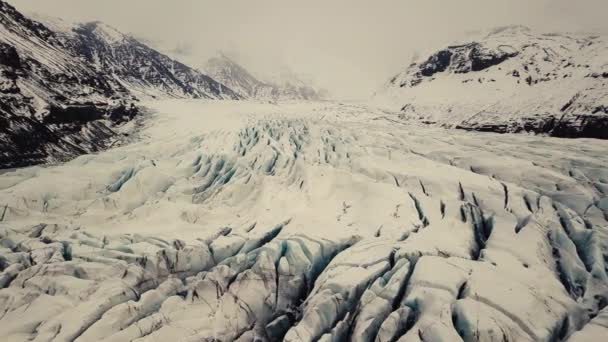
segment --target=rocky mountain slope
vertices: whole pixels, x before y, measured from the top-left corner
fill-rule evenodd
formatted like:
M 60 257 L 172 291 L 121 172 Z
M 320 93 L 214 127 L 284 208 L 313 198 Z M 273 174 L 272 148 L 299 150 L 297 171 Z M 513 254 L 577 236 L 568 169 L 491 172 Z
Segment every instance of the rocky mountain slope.
M 139 96 L 186 98 L 231 99 L 238 99 L 240 96 L 210 77 L 163 54 L 151 48 L 131 37 L 123 34 L 109 26 L 99 22 L 92 22 L 76 26 L 71 32 L 67 33 L 73 51 L 93 66 L 98 72 L 109 73 L 132 93 Z
M 208 60 L 203 68 L 210 76 L 224 84 L 235 91 L 243 97 L 265 100 L 318 100 L 324 97 L 323 93 L 315 89 L 292 72 L 284 72 L 278 77 L 273 77 L 273 80 L 260 80 L 254 76 L 242 66 L 221 52 L 219 55 Z
M 110 143 L 115 134 L 110 128 L 112 124 L 126 120 L 136 114 L 136 110 L 132 105 L 133 98 L 125 87 L 93 69 L 72 53 L 68 42 L 55 32 L 38 22 L 28 19 L 8 4 L 0 2 L 0 168 L 23 166 L 42 162 L 63 160 L 79 154 L 98 150 Z
M 157 96 L 187 98 L 239 99 L 238 95 L 207 76 L 147 47 L 143 44 L 100 23 L 85 24 L 74 27 L 42 23 L 26 17 L 9 4 L 0 2 L 0 168 L 13 167 L 64 160 L 86 152 L 98 151 L 111 144 L 117 136 L 112 127 L 130 119 L 137 113 L 136 97 Z
M 478 41 L 448 47 L 434 53 L 429 57 L 413 63 L 404 71 L 391 79 L 379 95 L 401 111 L 401 118 L 417 120 L 466 129 L 501 132 L 516 132 L 525 131 L 548 134 L 561 137 L 585 137 L 608 138 L 608 42 L 606 37 L 568 34 L 537 34 L 524 27 L 506 27 L 497 29 Z

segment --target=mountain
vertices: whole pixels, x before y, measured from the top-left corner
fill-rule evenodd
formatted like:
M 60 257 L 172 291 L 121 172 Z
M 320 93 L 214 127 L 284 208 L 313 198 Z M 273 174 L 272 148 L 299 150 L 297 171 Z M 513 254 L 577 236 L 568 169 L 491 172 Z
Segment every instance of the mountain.
M 219 81 L 242 96 L 250 98 L 268 98 L 272 96 L 273 87 L 257 79 L 244 68 L 223 54 L 220 54 L 216 57 L 210 58 L 205 65 L 204 70 L 215 79 Z
M 8 3 L 0 2 L 0 168 L 14 167 L 65 160 L 83 153 L 98 151 L 114 143 L 118 136 L 113 127 L 133 118 L 138 112 L 136 98 L 154 97 L 238 99 L 238 95 L 209 77 L 150 48 L 134 39 L 98 22 L 73 26 L 51 22 L 47 24 L 26 17 Z
M 231 99 L 241 98 L 229 88 L 224 87 L 214 79 L 159 52 L 131 37 L 124 35 L 111 27 L 97 21 L 79 25 L 67 34 L 73 51 L 81 56 L 99 72 L 109 73 L 121 84 L 134 94 L 142 96 L 185 98 Z
M 39 22 L 28 19 L 11 6 L 0 0 L 0 168 L 23 166 L 44 162 L 64 160 L 80 154 L 99 150 L 112 143 L 112 139 L 116 134 L 109 128 L 114 124 L 131 118 L 138 112 L 133 105 L 133 98 L 124 87 L 110 78 L 97 72 L 77 56 L 71 53 L 68 41 Z
M 319 100 L 325 96 L 322 92 L 315 89 L 309 84 L 301 79 L 294 73 L 287 69 L 268 80 L 261 80 L 252 74 L 242 66 L 224 54 L 219 52 L 218 56 L 209 59 L 203 68 L 210 76 L 224 84 L 235 91 L 243 97 L 267 100 Z
M 387 99 L 400 110 L 402 119 L 414 120 L 471 130 L 506 132 L 517 132 L 526 131 L 562 137 L 583 137 L 608 138 L 608 44 L 605 37 L 588 35 L 560 34 L 538 34 L 525 27 L 517 26 L 496 29 L 480 40 L 452 46 L 437 51 L 424 60 L 416 61 L 390 80 L 380 93 L 377 99 Z

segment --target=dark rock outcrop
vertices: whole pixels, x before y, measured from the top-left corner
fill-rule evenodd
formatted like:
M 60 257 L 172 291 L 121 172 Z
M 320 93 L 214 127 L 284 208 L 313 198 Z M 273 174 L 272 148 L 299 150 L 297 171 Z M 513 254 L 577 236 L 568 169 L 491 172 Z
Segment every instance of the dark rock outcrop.
M 132 104 L 128 105 L 86 104 L 63 107 L 54 106 L 48 109 L 50 113 L 41 120 L 24 116 L 14 115 L 0 110 L 0 167 L 5 168 L 21 167 L 48 162 L 60 162 L 69 160 L 81 154 L 101 151 L 111 145 L 121 137 L 113 130 L 113 126 L 132 119 L 139 113 L 138 107 Z
M 420 73 L 422 76 L 429 77 L 438 72 L 442 72 L 446 70 L 450 64 L 453 53 L 450 49 L 446 50 L 442 50 L 433 55 L 425 62 L 421 64 L 420 69 Z
M 567 138 L 585 138 L 608 139 L 608 115 L 570 115 L 568 114 L 561 117 L 549 116 L 532 116 L 521 121 L 514 121 L 503 123 L 492 124 L 488 123 L 464 122 L 455 126 L 455 128 L 473 131 L 491 132 L 500 133 L 524 133 L 546 134 L 554 137 Z
M 4 43 L 0 42 L 0 64 L 4 66 L 13 68 L 17 69 L 21 68 L 21 62 L 18 54 L 14 46 Z
M 478 44 L 474 44 L 470 52 L 471 65 L 470 68 L 471 71 L 480 71 L 499 64 L 503 62 L 507 59 L 515 56 L 519 53 L 515 51 L 503 50 L 499 48 L 495 50 L 489 49 L 484 49 Z

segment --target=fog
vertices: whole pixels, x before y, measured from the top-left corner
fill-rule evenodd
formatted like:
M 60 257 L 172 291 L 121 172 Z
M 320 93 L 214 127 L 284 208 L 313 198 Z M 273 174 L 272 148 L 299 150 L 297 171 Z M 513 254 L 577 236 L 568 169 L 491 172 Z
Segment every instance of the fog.
M 246 66 L 259 73 L 265 73 L 279 65 L 284 65 L 309 78 L 339 98 L 363 98 L 368 96 L 390 77 L 406 66 L 414 55 L 453 42 L 469 39 L 493 27 L 514 24 L 525 25 L 540 31 L 580 31 L 602 33 L 608 32 L 608 21 L 604 18 L 608 10 L 608 0 L 511 0 L 507 1 L 477 0 L 445 1 L 421 0 L 402 1 L 324 0 L 293 1 L 265 0 L 228 0 L 218 1 L 196 0 L 94 0 L 9 0 L 20 10 L 58 17 L 74 22 L 101 20 L 197 67 L 219 50 L 234 56 Z

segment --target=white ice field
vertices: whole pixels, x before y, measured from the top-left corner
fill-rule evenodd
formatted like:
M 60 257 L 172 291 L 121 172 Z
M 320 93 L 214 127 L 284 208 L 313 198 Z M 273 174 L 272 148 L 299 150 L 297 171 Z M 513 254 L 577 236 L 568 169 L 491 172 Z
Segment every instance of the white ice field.
M 608 341 L 608 184 L 608 141 L 466 132 L 397 122 L 391 114 L 360 104 L 328 102 L 272 104 L 175 100 L 147 103 L 150 110 L 131 143 L 93 155 L 85 155 L 61 165 L 30 167 L 0 174 L 0 341 L 468 341 Z

